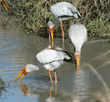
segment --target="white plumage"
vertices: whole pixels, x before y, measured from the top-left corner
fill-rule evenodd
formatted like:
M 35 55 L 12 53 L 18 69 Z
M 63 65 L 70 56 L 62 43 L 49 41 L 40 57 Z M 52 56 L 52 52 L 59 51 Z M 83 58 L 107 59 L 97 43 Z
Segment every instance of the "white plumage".
M 27 64 L 26 66 L 26 70 L 27 72 L 31 72 L 35 70 L 39 70 L 39 68 L 35 65 L 31 64 Z
M 87 31 L 84 25 L 83 25 L 79 23 L 71 25 L 69 31 L 69 35 L 70 39 L 74 46 L 76 50 L 75 53 L 74 58 L 75 56 L 77 65 L 80 65 L 80 57 L 81 59 L 80 55 L 81 51 L 81 46 L 82 48 L 83 43 L 87 41 Z
M 70 59 L 70 57 L 63 52 L 61 51 L 63 50 L 59 47 L 54 48 L 56 49 L 52 49 L 52 48 L 49 44 L 48 48 L 45 49 L 40 52 L 36 55 L 36 57 L 39 62 L 45 64 L 43 66 L 47 69 L 51 70 L 50 71 L 54 70 L 59 67 L 59 66 L 63 64 L 63 59 L 66 58 L 66 59 Z
M 77 10 L 71 3 L 68 3 L 68 2 L 59 2 L 59 3 L 57 3 L 51 6 L 51 8 L 50 8 L 51 11 L 54 16 L 54 17 L 58 18 L 58 17 L 65 16 L 65 17 L 62 18 L 59 18 L 59 20 L 68 20 L 68 19 L 71 19 L 72 17 L 74 17 L 78 19 L 79 17 L 78 16 L 80 16 L 81 17 L 80 13 Z M 67 17 L 66 17 L 67 16 Z
M 83 43 L 87 41 L 87 31 L 84 25 L 83 25 L 79 23 L 75 24 L 74 24 L 70 26 L 69 32 L 69 36 L 71 41 L 74 45 L 76 49 L 75 54 L 80 54 L 81 52 L 81 48 L 83 44 Z
M 47 23 L 50 28 L 52 28 L 56 25 L 54 24 L 57 24 L 58 20 L 60 21 L 65 20 L 72 19 L 73 17 L 78 19 L 80 17 L 81 19 L 81 16 L 79 12 L 77 10 L 71 3 L 65 2 L 60 2 L 58 3 L 57 3 L 51 6 L 50 10 L 54 16 L 54 19 L 49 21 L 48 23 Z

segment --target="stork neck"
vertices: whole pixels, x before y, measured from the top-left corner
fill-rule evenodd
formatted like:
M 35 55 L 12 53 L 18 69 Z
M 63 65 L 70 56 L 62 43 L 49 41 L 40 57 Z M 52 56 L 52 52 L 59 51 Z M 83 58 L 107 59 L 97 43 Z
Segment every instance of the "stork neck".
M 58 19 L 54 17 L 53 21 L 52 19 L 51 21 L 56 25 L 56 24 L 58 21 Z

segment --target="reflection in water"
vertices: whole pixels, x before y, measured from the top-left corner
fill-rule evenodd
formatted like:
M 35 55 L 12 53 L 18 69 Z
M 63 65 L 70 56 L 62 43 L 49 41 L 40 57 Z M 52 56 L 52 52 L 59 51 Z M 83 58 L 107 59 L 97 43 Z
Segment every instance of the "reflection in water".
M 39 97 L 39 96 L 35 91 L 31 90 L 32 88 L 26 85 L 21 82 L 16 83 L 16 82 L 13 83 L 18 84 L 16 85 L 20 86 L 20 91 L 24 91 L 22 92 L 26 95 L 25 96 L 33 98 Z
M 51 85 L 49 93 L 49 97 L 51 97 L 51 93 L 53 89 L 53 84 L 51 82 Z
M 77 72 L 80 72 L 81 70 L 81 69 L 80 65 L 77 65 Z
M 5 29 L 6 29 L 6 28 L 9 23 L 12 28 L 11 22 L 10 24 L 11 16 L 9 17 L 10 16 L 6 16 L 5 20 L 2 24 L 2 28 Z
M 27 96 L 27 97 L 36 98 L 37 97 L 37 98 L 44 98 L 43 100 L 46 100 L 47 102 L 57 102 L 55 101 L 56 100 L 55 97 L 54 97 L 51 94 L 53 89 L 53 84 L 52 83 L 50 88 L 44 89 L 43 88 L 37 88 L 36 90 L 33 90 L 35 88 L 31 86 L 31 87 L 22 83 L 22 82 L 19 82 L 17 83 L 17 82 L 14 82 L 16 85 L 20 86 L 20 91 L 22 91 L 25 94 L 25 96 Z M 57 84 L 55 84 L 55 90 L 54 90 L 54 95 L 56 95 L 57 94 Z M 49 94 L 48 93 L 46 94 L 46 92 L 45 91 L 48 90 Z M 42 85 L 41 85 L 38 82 L 39 86 L 41 86 L 42 87 Z M 48 94 L 48 96 L 47 97 L 45 97 Z M 42 99 L 39 99 L 39 100 L 42 100 Z M 40 91 L 43 90 L 43 91 Z M 41 97 L 38 96 L 41 96 Z M 39 102 L 41 102 L 39 101 Z M 39 90 L 40 89 L 40 90 Z M 45 97 L 45 98 L 44 97 Z
M 108 86 L 103 79 L 95 69 L 92 65 L 88 64 L 84 64 L 84 65 L 89 67 L 94 74 L 96 75 L 103 85 L 106 91 L 107 100 L 109 100 L 110 102 L 110 96 L 109 98 L 110 94 L 109 87 Z
M 106 39 L 102 39 L 100 40 L 91 41 L 84 43 L 86 44 L 90 44 L 100 42 L 108 42 L 110 40 Z
M 49 93 L 49 97 L 51 97 L 51 93 L 53 89 L 53 85 L 52 83 L 50 89 Z M 57 83 L 55 83 L 55 96 L 57 93 Z
M 46 102 L 55 102 L 55 97 L 50 97 L 46 99 Z
M 106 61 L 103 63 L 103 64 L 96 68 L 97 70 L 101 68 L 103 68 L 108 65 L 110 64 L 110 60 Z
M 57 82 L 55 85 L 55 96 L 57 93 Z
M 98 56 L 90 60 L 88 63 L 92 63 L 91 62 L 98 59 L 99 60 L 103 60 L 104 58 L 105 57 L 106 57 L 105 60 L 109 59 L 107 57 L 108 54 L 110 54 L 110 50 L 106 50 L 108 51 L 102 53 Z
M 80 66 L 77 66 L 77 69 L 74 80 L 73 81 L 73 91 L 72 92 L 74 96 L 73 98 L 73 102 L 80 102 L 82 100 L 86 100 L 88 98 L 89 94 L 88 90 L 89 88 L 89 82 L 88 84 L 89 80 L 88 78 L 90 77 L 85 73 L 87 72 L 84 72 L 81 68 L 80 70 Z
M 56 101 L 55 97 L 52 97 L 51 93 L 53 89 L 53 84 L 51 84 L 50 91 L 49 92 L 49 96 L 46 100 L 46 102 L 56 102 L 55 99 Z M 55 85 L 55 91 L 54 92 L 56 96 L 57 93 L 57 82 Z

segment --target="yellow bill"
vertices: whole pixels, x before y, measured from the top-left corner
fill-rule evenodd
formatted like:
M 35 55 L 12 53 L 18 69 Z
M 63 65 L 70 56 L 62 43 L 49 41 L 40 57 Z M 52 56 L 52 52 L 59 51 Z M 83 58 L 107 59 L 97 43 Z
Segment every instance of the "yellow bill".
M 20 76 L 22 77 L 18 81 L 20 81 L 28 72 L 26 71 L 26 67 L 13 79 L 13 81 L 16 79 Z M 22 75 L 22 76 L 21 75 Z
M 52 43 L 52 48 L 53 46 L 53 33 L 51 31 Z
M 52 39 L 52 47 L 53 45 L 53 28 L 48 28 L 49 30 L 49 45 L 50 43 L 50 36 Z
M 80 58 L 77 58 L 76 61 L 77 65 L 80 65 Z

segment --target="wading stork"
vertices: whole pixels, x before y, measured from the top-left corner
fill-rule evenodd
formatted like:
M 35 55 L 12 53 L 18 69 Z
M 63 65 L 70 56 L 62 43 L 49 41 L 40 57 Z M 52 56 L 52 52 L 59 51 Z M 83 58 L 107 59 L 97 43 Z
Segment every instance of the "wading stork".
M 67 19 L 78 18 L 76 19 L 81 18 L 82 18 L 80 14 L 77 10 L 71 3 L 65 2 L 60 2 L 58 3 L 57 3 L 53 5 L 50 7 L 50 11 L 51 11 L 54 17 L 54 19 L 53 20 L 49 20 L 47 24 L 49 28 L 49 43 L 50 41 L 50 35 L 51 33 L 52 41 L 52 47 L 53 45 L 53 28 L 58 22 L 59 20 L 60 22 L 62 31 L 63 43 L 63 51 L 64 49 L 64 32 L 62 24 L 63 19 L 64 20 L 69 20 Z

